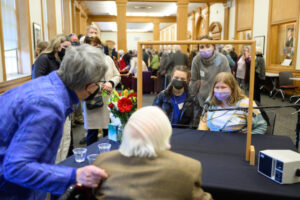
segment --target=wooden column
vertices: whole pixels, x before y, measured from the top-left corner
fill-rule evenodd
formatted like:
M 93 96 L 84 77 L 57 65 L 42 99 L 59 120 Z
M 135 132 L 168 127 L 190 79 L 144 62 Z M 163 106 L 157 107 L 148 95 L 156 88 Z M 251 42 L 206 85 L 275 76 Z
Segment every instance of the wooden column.
M 207 13 L 206 18 L 206 26 L 205 24 L 206 28 L 205 33 L 207 35 L 209 35 L 209 23 L 210 17 L 209 19 L 210 13 L 210 5 L 211 4 L 207 3 L 207 11 L 206 15 Z
M 224 23 L 223 40 L 228 40 L 229 38 L 229 24 L 230 12 L 230 8 L 226 6 L 228 5 L 225 2 L 224 4 Z
M 187 40 L 187 29 L 188 11 L 188 5 L 189 1 L 187 0 L 178 0 L 177 3 L 177 40 Z M 187 46 L 185 45 L 183 46 L 182 47 L 182 52 L 185 53 L 187 52 Z
M 160 40 L 160 36 L 159 27 L 160 23 L 158 19 L 155 19 L 153 23 L 153 39 L 154 41 L 158 41 Z M 152 47 L 155 48 L 153 49 L 159 50 L 159 45 L 156 45 Z
M 196 29 L 195 14 L 195 11 L 193 11 L 191 19 L 192 21 L 192 40 L 196 40 L 197 36 Z M 196 45 L 191 45 L 190 51 L 192 51 L 195 46 Z
M 125 51 L 123 52 L 127 52 L 127 31 L 126 16 L 126 12 L 127 0 L 116 0 L 117 12 L 117 20 L 116 18 L 117 26 L 117 41 L 118 49 L 121 49 Z
M 196 40 L 197 35 L 196 32 L 196 28 L 195 15 L 195 11 L 193 11 L 191 19 L 192 19 L 192 40 Z
M 76 33 L 76 14 L 74 13 L 76 13 L 74 0 L 71 0 L 71 14 L 72 20 L 71 18 L 72 24 L 72 33 Z

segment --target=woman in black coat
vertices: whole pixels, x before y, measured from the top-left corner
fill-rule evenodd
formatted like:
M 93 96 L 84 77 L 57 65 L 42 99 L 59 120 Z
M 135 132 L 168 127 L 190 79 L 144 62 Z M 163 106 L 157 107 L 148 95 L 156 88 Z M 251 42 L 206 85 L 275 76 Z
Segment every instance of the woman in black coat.
M 48 46 L 40 55 L 34 63 L 32 74 L 32 79 L 37 78 L 41 76 L 47 75 L 53 71 L 58 69 L 63 58 L 64 57 L 66 48 L 70 46 L 72 44 L 71 43 L 68 36 L 66 35 L 60 34 L 51 40 Z

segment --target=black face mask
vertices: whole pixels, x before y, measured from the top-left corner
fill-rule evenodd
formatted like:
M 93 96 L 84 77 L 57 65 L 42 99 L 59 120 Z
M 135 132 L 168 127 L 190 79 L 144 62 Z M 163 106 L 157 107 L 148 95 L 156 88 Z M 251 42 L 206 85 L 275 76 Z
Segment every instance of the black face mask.
M 175 89 L 179 90 L 186 86 L 186 81 L 182 81 L 175 79 L 172 80 L 172 85 Z
M 63 60 L 63 58 L 65 54 L 65 48 L 62 48 L 60 52 L 58 52 L 58 57 L 59 55 L 60 60 Z
M 71 45 L 74 46 L 80 46 L 80 43 L 78 42 L 72 42 Z
M 83 100 L 87 101 L 90 101 L 91 100 L 96 96 L 100 89 L 100 87 L 98 87 L 98 88 L 95 92 L 91 94 L 85 99 Z

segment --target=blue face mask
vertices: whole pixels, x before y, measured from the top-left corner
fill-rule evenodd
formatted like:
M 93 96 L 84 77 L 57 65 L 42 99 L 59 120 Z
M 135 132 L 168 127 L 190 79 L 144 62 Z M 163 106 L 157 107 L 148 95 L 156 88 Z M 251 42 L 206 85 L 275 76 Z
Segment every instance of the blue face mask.
M 225 101 L 231 96 L 231 92 L 229 91 L 214 91 L 214 94 L 216 98 L 220 101 Z

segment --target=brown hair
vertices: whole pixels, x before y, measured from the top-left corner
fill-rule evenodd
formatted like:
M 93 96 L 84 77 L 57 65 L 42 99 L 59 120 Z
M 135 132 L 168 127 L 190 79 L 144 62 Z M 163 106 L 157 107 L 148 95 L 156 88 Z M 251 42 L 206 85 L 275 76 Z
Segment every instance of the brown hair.
M 222 72 L 218 74 L 217 75 L 213 82 L 212 88 L 210 94 L 210 104 L 213 105 L 217 106 L 222 104 L 222 102 L 217 99 L 214 94 L 214 89 L 215 85 L 219 82 L 222 82 L 229 86 L 231 89 L 231 93 L 232 91 L 230 98 L 228 98 L 227 103 L 230 105 L 234 105 L 240 100 L 246 97 L 245 96 L 245 95 L 241 89 L 238 85 L 235 78 L 234 77 L 230 72 Z
M 209 40 L 213 40 L 213 38 L 211 36 L 207 35 L 202 35 L 204 36 L 200 36 L 198 40 L 202 40 L 205 39 Z M 211 44 L 214 48 L 215 50 L 215 44 Z M 198 51 L 200 49 L 200 45 L 198 45 Z
M 41 41 L 39 42 L 38 42 L 34 53 L 34 57 L 37 58 L 41 53 L 42 52 L 47 48 L 48 44 L 48 42 L 46 41 Z
M 100 39 L 98 38 L 100 37 L 94 36 L 86 36 L 84 40 L 84 44 L 85 43 L 92 45 L 92 43 L 93 43 L 97 45 L 101 45 L 102 44 Z
M 187 82 L 189 82 L 190 76 L 190 72 L 187 66 L 183 65 L 178 65 L 174 66 L 174 68 L 171 74 L 171 78 L 173 78 L 173 76 L 175 72 L 175 71 L 179 71 L 186 72 L 187 76 Z

